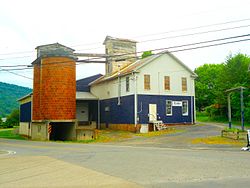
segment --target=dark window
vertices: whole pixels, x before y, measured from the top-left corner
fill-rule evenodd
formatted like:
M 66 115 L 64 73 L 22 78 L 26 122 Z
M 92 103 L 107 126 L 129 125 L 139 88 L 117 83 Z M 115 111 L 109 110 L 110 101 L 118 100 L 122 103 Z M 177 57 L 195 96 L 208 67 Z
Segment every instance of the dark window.
M 188 116 L 188 101 L 182 101 L 182 115 L 184 116 Z
M 129 92 L 130 90 L 130 81 L 129 77 L 126 77 L 126 92 Z
M 171 116 L 172 114 L 172 101 L 170 100 L 166 100 L 166 114 L 167 116 Z

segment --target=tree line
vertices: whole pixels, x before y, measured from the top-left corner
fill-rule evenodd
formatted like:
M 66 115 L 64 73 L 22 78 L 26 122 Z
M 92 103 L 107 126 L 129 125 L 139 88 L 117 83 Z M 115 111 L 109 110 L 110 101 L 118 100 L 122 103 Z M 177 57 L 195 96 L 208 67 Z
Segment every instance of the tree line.
M 207 113 L 211 118 L 216 117 L 227 118 L 227 94 L 225 91 L 229 89 L 234 88 L 241 86 L 245 87 L 244 94 L 244 102 L 245 120 L 250 122 L 250 72 L 249 68 L 250 64 L 250 57 L 243 54 L 239 53 L 235 55 L 229 55 L 226 59 L 224 63 L 218 64 L 205 64 L 195 69 L 195 73 L 199 76 L 196 80 L 195 86 L 196 94 L 196 106 L 198 111 L 202 111 Z M 240 120 L 241 116 L 240 105 L 240 92 L 235 91 L 231 95 L 231 99 L 232 117 L 236 120 Z

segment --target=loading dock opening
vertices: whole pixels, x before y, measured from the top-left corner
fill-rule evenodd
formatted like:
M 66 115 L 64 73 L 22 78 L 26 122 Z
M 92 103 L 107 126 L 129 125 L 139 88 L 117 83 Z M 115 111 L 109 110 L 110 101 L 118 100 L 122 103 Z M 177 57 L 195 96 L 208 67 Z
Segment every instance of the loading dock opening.
M 50 125 L 51 125 L 51 129 L 50 140 L 54 140 L 54 141 L 58 140 L 63 141 L 70 140 L 74 140 L 76 139 L 75 128 L 75 123 L 73 122 L 51 122 Z

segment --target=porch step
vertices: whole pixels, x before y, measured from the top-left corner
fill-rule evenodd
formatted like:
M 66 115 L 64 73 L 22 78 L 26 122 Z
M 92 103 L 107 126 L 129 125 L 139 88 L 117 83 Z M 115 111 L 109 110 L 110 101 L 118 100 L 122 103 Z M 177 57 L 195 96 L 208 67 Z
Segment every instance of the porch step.
M 168 128 L 162 123 L 164 122 L 161 121 L 153 121 L 149 122 L 152 123 L 154 127 L 154 132 L 156 127 L 157 130 L 164 130 Z

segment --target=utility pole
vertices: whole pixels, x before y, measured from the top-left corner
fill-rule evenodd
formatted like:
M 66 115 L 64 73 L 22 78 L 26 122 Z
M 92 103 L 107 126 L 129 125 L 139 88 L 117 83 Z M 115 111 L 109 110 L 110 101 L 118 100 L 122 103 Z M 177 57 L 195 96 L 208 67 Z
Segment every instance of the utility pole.
M 241 87 L 240 93 L 241 97 L 240 96 L 241 100 L 241 123 L 242 131 L 244 131 L 244 100 L 243 89 L 245 88 Z
M 228 94 L 228 116 L 229 126 L 230 130 L 232 126 L 231 113 L 231 104 L 230 97 L 231 93 L 236 91 L 240 91 L 240 95 L 241 111 L 241 127 L 243 132 L 244 130 L 244 99 L 243 90 L 247 88 L 241 86 L 239 87 L 238 87 L 226 90 L 225 92 L 229 93 Z
M 228 103 L 228 117 L 229 129 L 233 128 L 232 127 L 231 113 L 231 102 L 230 97 L 231 93 L 228 93 L 227 99 Z

